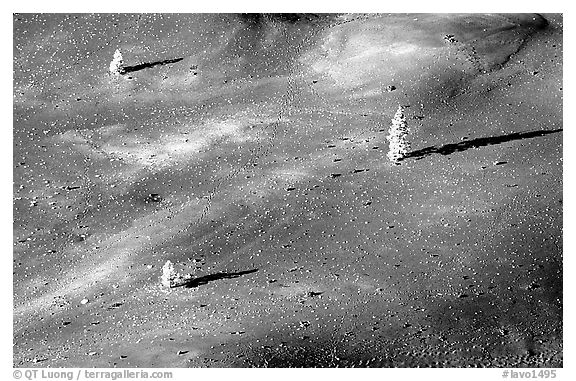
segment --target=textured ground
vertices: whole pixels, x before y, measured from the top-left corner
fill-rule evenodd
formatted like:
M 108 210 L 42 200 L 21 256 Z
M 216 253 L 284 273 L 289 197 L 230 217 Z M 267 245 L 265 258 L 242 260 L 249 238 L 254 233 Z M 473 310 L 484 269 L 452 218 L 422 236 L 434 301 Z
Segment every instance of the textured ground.
M 561 367 L 562 359 L 562 17 L 557 15 L 393 15 L 334 16 L 140 15 L 14 15 L 14 366 L 176 367 L 203 366 L 452 366 Z M 406 106 L 412 152 L 398 167 L 386 161 L 386 132 L 398 105 Z M 165 260 L 174 262 L 178 271 L 195 277 L 187 286 L 163 291 L 158 280 Z M 131 71 L 118 78 L 107 72 L 115 48 L 120 48 Z

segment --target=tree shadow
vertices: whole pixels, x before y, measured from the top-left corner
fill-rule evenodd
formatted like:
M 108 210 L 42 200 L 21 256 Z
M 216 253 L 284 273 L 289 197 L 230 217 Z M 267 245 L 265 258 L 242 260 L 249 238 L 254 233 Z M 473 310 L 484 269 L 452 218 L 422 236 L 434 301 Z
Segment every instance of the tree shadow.
M 230 279 L 237 278 L 243 275 L 250 274 L 258 271 L 260 269 L 253 269 L 249 270 L 233 273 L 229 273 L 223 272 L 211 274 L 191 279 L 185 281 L 178 286 L 182 287 L 189 288 L 194 288 L 199 286 L 204 285 L 210 282 L 222 279 Z
M 419 160 L 427 156 L 434 154 L 450 155 L 450 154 L 467 150 L 471 148 L 476 148 L 484 146 L 494 145 L 512 141 L 538 137 L 562 131 L 564 129 L 557 129 L 553 130 L 544 130 L 524 132 L 518 132 L 500 136 L 476 138 L 477 139 L 463 141 L 458 143 L 452 143 L 437 147 L 438 146 L 432 146 L 410 152 L 403 159 L 412 158 Z
M 147 63 L 144 63 L 132 66 L 125 66 L 122 71 L 122 74 L 125 74 L 138 71 L 156 66 L 164 65 L 178 62 L 183 60 L 185 58 L 178 58 L 174 59 L 170 59 L 166 60 Z

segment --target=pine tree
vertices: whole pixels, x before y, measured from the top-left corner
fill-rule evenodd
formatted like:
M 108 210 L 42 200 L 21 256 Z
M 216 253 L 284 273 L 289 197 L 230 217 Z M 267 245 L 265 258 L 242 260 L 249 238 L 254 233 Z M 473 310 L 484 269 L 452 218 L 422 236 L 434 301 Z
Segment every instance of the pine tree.
M 115 53 L 114 54 L 113 60 L 111 61 L 109 69 L 112 74 L 117 75 L 122 74 L 123 72 L 123 58 L 121 53 L 119 49 L 116 49 Z
M 162 268 L 161 285 L 167 288 L 171 288 L 178 287 L 182 286 L 192 279 L 192 275 L 190 274 L 181 275 L 175 271 L 174 264 L 168 259 Z
M 410 149 L 410 145 L 407 140 L 407 136 L 409 131 L 404 113 L 404 108 L 400 105 L 392 121 L 387 138 L 389 142 L 389 150 L 387 157 L 393 162 L 398 164 L 399 161 L 403 159 Z
M 162 274 L 161 281 L 162 285 L 168 288 L 171 288 L 175 286 L 177 281 L 178 275 L 175 270 L 173 264 L 169 259 L 165 264 L 162 269 Z

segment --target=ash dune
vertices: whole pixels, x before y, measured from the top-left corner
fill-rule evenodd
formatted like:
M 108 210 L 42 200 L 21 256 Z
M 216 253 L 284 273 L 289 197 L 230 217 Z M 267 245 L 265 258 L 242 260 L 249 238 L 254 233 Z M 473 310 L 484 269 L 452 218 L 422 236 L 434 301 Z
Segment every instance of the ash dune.
M 224 14 L 14 15 L 14 334 L 14 365 L 20 367 L 197 367 L 201 366 L 408 367 L 562 367 L 562 15 L 528 14 L 228 15 Z M 405 106 L 412 150 L 399 166 L 388 163 L 386 133 L 398 105 Z M 193 276 L 187 286 L 167 290 L 160 288 L 161 267 L 169 259 L 179 272 Z M 129 70 L 119 77 L 108 74 L 108 65 L 118 47 Z

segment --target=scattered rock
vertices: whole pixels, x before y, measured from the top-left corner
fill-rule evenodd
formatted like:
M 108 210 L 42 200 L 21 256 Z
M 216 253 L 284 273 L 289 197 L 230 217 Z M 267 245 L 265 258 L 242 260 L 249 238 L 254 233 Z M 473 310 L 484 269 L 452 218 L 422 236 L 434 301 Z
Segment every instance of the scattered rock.
M 392 85 L 389 85 L 385 87 L 384 90 L 388 92 L 392 92 L 392 91 L 396 90 L 396 86 Z
M 509 334 L 509 330 L 503 328 L 499 328 L 498 331 L 501 336 L 505 336 Z
M 152 193 L 148 195 L 146 199 L 147 202 L 160 202 L 162 201 L 162 197 L 158 194 L 156 193 Z
M 532 282 L 527 288 L 527 290 L 533 290 L 537 289 L 541 287 L 538 283 L 534 282 Z

